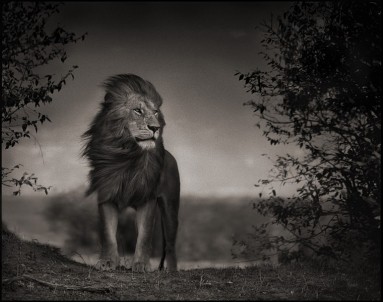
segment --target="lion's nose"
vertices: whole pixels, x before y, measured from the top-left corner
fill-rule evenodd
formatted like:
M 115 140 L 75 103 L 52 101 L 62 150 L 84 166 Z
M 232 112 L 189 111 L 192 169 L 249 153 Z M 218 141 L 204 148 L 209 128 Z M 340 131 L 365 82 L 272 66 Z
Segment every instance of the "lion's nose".
M 160 127 L 152 125 L 148 125 L 148 128 L 152 131 L 153 131 L 154 134 Z

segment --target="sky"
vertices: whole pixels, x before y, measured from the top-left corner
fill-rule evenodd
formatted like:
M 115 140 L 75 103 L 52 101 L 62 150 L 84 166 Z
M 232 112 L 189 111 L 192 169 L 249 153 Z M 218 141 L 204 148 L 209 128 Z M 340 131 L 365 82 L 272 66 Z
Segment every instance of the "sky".
M 299 152 L 294 146 L 270 146 L 266 139 L 255 125 L 257 121 L 249 107 L 242 104 L 252 98 L 234 75 L 236 71 L 247 72 L 266 66 L 260 53 L 262 33 L 255 29 L 261 22 L 284 12 L 291 3 L 287 2 L 215 2 L 66 2 L 52 21 L 79 35 L 88 32 L 85 41 L 67 47 L 69 57 L 65 65 L 50 66 L 58 76 L 73 65 L 78 65 L 74 80 L 69 80 L 62 90 L 54 96 L 52 103 L 43 108 L 53 122 L 40 126 L 35 139 L 26 140 L 18 146 L 2 152 L 3 167 L 23 163 L 23 170 L 35 173 L 42 185 L 53 186 L 49 195 L 72 191 L 87 184 L 88 164 L 80 155 L 82 144 L 80 136 L 86 131 L 103 98 L 103 91 L 100 84 L 110 76 L 122 73 L 132 73 L 152 82 L 164 100 L 162 108 L 167 125 L 164 130 L 164 145 L 177 158 L 181 179 L 181 194 L 205 196 L 258 195 L 260 189 L 253 186 L 258 179 L 266 177 L 273 164 L 261 154 L 270 155 Z M 23 195 L 36 194 L 31 190 L 23 190 Z M 3 190 L 3 194 L 11 194 L 11 190 Z

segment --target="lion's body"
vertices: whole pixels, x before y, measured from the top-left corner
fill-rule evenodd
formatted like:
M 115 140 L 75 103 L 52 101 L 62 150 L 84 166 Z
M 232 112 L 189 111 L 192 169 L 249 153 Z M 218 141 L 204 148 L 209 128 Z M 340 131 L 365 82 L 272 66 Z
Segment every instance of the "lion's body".
M 137 227 L 138 235 L 136 249 L 133 261 L 133 270 L 137 271 L 148 270 L 151 247 L 151 238 L 153 231 L 155 207 L 157 203 L 161 211 L 161 221 L 164 238 L 164 255 L 160 265 L 161 269 L 166 254 L 167 267 L 171 270 L 176 270 L 175 242 L 178 223 L 178 215 L 180 184 L 177 164 L 175 158 L 163 147 L 162 133 L 165 122 L 160 109 L 162 100 L 152 84 L 134 75 L 121 75 L 110 78 L 105 84 L 106 92 L 105 99 L 99 112 L 94 119 L 89 130 L 83 135 L 87 142 L 83 153 L 89 160 L 91 165 L 89 194 L 97 191 L 98 197 L 100 220 L 100 236 L 102 249 L 101 253 L 100 268 L 104 269 L 113 268 L 118 265 L 119 259 L 117 250 L 116 231 L 118 220 L 118 213 L 126 207 L 134 207 L 137 212 Z

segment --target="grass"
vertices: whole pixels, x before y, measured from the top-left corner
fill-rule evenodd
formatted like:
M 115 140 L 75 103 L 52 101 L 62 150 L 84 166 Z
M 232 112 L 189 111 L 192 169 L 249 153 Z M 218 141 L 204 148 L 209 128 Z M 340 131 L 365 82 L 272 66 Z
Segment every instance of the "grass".
M 203 269 L 180 271 L 176 273 L 157 272 L 142 274 L 133 272 L 129 270 L 117 270 L 113 272 L 100 272 L 89 266 L 75 262 L 63 256 L 57 248 L 35 242 L 22 241 L 14 234 L 3 229 L 2 236 L 2 300 L 149 300 L 380 300 L 380 272 L 379 267 L 373 271 L 362 270 L 358 271 L 337 267 L 300 263 L 275 267 L 268 265 L 247 268 Z

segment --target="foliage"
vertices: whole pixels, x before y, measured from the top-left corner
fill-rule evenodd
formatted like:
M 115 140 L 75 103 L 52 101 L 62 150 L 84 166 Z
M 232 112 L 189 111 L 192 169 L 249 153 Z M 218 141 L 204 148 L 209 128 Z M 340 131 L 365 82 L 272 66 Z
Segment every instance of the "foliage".
M 19 179 L 10 176 L 15 169 L 19 169 L 22 165 L 20 164 L 10 168 L 2 167 L 2 185 L 10 187 L 18 187 L 18 189 L 12 193 L 14 194 L 12 195 L 20 195 L 21 193 L 21 188 L 23 185 L 27 185 L 31 187 L 35 191 L 44 191 L 47 195 L 50 188 L 51 187 L 45 187 L 41 185 L 37 184 L 37 178 L 33 173 L 31 174 L 24 172 L 21 178 Z
M 268 177 L 260 180 L 256 186 L 262 186 L 269 194 L 266 199 L 254 205 L 258 212 L 273 217 L 271 224 L 282 225 L 286 234 L 269 237 L 269 243 L 277 249 L 290 249 L 296 245 L 309 249 L 318 255 L 330 256 L 336 259 L 344 259 L 358 246 L 366 251 L 366 256 L 371 252 L 380 250 L 381 158 L 381 1 L 334 1 L 330 2 L 297 2 L 283 15 L 262 24 L 264 38 L 262 42 L 264 49 L 262 55 L 268 66 L 268 70 L 257 70 L 253 72 L 236 74 L 254 98 L 245 104 L 251 107 L 259 121 L 257 125 L 271 144 L 294 144 L 300 148 L 300 155 L 288 154 L 277 157 L 273 169 Z M 276 188 L 277 183 L 284 185 L 295 184 L 298 188 L 296 194 L 286 199 L 277 195 Z M 263 231 L 271 225 L 264 225 L 255 229 L 258 237 L 269 233 Z
M 30 2 L 12 2 L 4 1 L 2 5 L 2 147 L 6 149 L 13 147 L 23 138 L 35 137 L 30 131 L 31 127 L 37 133 L 38 125 L 50 120 L 48 116 L 39 111 L 40 106 L 52 102 L 52 94 L 59 91 L 66 83 L 68 77 L 74 78 L 73 72 L 78 66 L 73 66 L 65 74 L 58 77 L 54 74 L 44 74 L 42 68 L 47 65 L 58 60 L 65 62 L 67 55 L 64 46 L 84 39 L 85 35 L 78 37 L 73 33 L 65 31 L 60 25 L 48 33 L 48 22 L 52 15 L 59 12 L 59 3 Z M 33 175 L 30 179 L 24 175 L 21 179 L 9 178 L 9 175 L 15 168 L 2 168 L 2 184 L 13 184 L 17 186 L 28 185 L 36 190 L 43 189 L 46 193 L 48 188 L 36 185 L 36 179 Z M 21 194 L 18 189 L 15 194 Z

